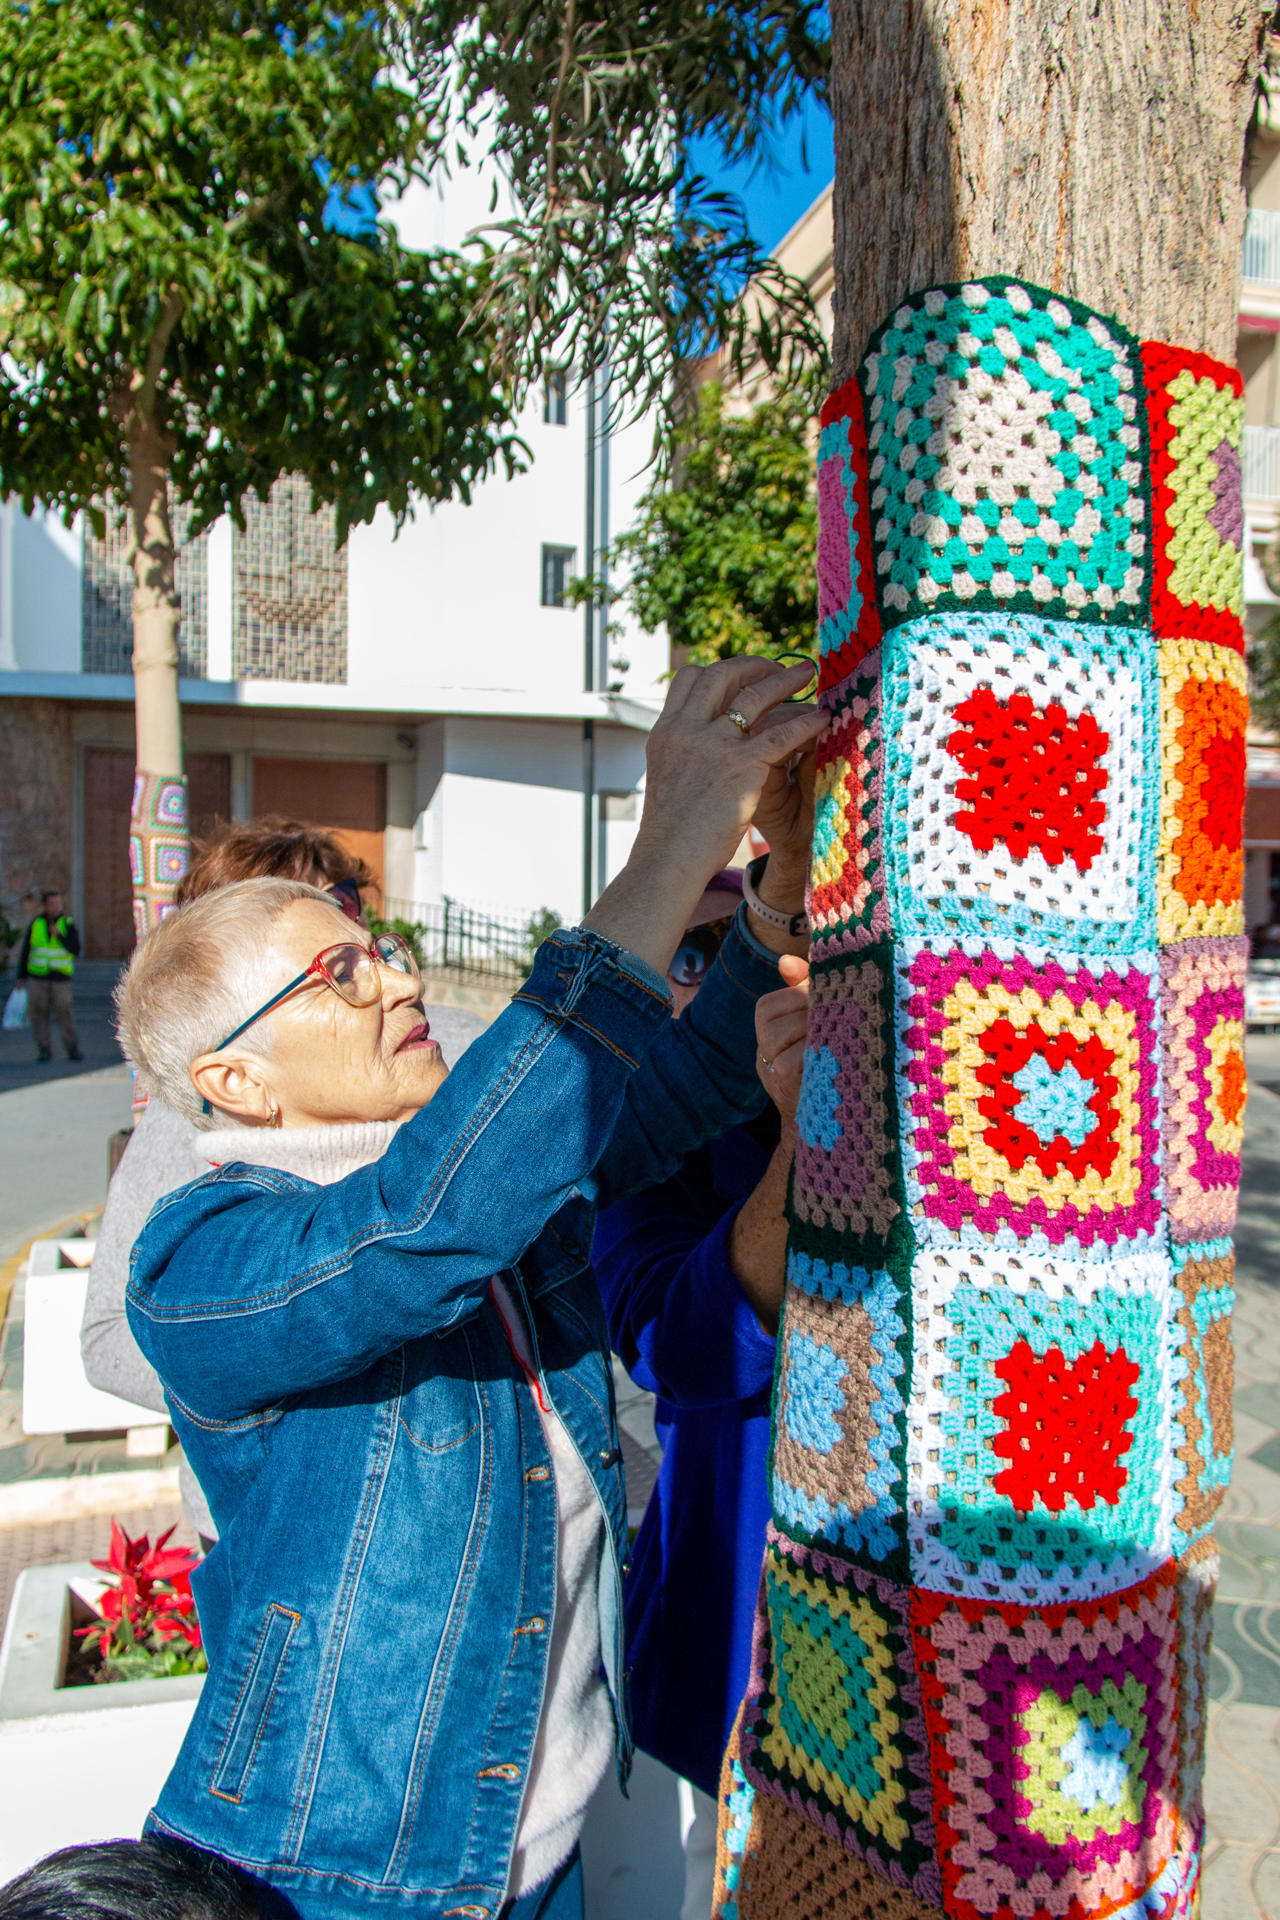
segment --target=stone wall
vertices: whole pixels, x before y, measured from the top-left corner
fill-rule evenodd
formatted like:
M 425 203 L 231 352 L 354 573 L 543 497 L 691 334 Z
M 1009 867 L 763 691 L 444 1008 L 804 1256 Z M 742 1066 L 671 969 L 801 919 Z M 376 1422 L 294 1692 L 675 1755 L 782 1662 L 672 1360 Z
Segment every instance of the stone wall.
M 24 926 L 38 903 L 35 897 L 42 888 L 57 887 L 69 891 L 72 880 L 72 823 L 74 790 L 73 709 L 70 703 L 44 699 L 0 698 L 0 911 L 11 925 Z

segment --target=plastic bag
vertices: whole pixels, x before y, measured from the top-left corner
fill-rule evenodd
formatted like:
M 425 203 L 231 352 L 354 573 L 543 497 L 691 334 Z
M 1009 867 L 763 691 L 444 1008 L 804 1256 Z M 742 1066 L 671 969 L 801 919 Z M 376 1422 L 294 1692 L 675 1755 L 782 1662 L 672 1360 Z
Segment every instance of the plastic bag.
M 26 1026 L 28 1018 L 27 1005 L 27 988 L 19 984 L 11 992 L 5 1005 L 2 1023 L 3 1029 L 7 1031 L 17 1030 Z

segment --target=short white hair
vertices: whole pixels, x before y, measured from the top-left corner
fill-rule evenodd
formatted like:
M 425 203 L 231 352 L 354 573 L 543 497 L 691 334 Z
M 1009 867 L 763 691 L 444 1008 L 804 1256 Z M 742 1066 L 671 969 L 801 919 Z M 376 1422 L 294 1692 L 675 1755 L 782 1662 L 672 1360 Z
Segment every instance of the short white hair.
M 191 1065 L 202 1055 L 212 1051 L 284 983 L 270 954 L 270 933 L 275 920 L 299 901 L 316 901 L 333 908 L 333 899 L 317 888 L 290 879 L 260 878 L 235 883 L 201 896 L 165 918 L 139 945 L 115 993 L 118 1037 L 145 1088 L 201 1128 L 220 1124 L 215 1116 L 203 1115 L 201 1099 L 191 1079 Z M 252 1026 L 236 1044 L 264 1058 L 271 1052 L 270 1023 Z

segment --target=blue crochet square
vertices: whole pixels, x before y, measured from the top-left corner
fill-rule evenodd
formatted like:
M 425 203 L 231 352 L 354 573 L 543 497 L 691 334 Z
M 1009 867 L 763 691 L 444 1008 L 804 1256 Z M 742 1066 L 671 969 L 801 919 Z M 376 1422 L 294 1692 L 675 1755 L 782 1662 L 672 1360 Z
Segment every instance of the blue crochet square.
M 771 1500 L 776 1521 L 790 1536 L 809 1544 L 833 1546 L 881 1565 L 903 1552 L 902 1508 L 905 1485 L 904 1389 L 910 1304 L 891 1273 L 825 1261 L 793 1249 L 788 1259 L 788 1284 L 780 1336 L 776 1404 L 770 1467 Z
M 1127 954 L 1154 948 L 1160 788 L 1160 691 L 1156 647 L 1150 633 L 1118 625 L 1104 629 L 1020 614 L 948 613 L 923 617 L 893 629 L 884 646 L 884 849 L 890 923 L 895 936 L 1006 938 L 1088 954 Z
M 885 627 L 933 610 L 1025 610 L 1051 618 L 1146 625 L 1151 602 L 1151 521 L 1143 383 L 1137 342 L 1117 324 L 1049 292 L 1000 276 L 912 295 L 873 338 L 859 374 L 866 405 L 877 598 Z

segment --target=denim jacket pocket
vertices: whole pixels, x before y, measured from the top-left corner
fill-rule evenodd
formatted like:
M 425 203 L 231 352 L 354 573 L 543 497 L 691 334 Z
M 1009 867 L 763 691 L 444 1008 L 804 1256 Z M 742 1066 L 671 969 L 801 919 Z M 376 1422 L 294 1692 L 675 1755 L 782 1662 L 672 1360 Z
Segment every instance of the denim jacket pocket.
M 237 1804 L 241 1803 L 265 1728 L 290 1642 L 301 1621 L 301 1615 L 274 1602 L 267 1609 L 266 1615 L 240 1688 L 209 1784 L 209 1791 L 217 1797 Z
M 457 1330 L 445 1337 L 429 1337 L 408 1344 L 403 1351 L 404 1373 L 399 1415 L 400 1428 L 415 1447 L 430 1454 L 440 1454 L 458 1447 L 474 1435 L 482 1422 L 474 1351 L 467 1330 Z

